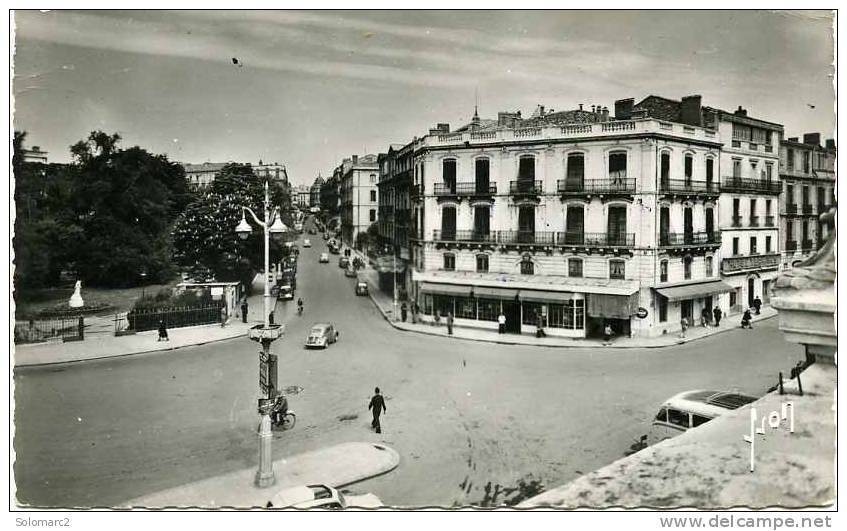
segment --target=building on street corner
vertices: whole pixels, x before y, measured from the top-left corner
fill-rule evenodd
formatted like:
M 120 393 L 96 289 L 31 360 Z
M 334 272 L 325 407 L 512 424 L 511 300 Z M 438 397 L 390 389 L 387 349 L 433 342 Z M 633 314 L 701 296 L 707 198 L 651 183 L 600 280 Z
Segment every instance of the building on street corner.
M 835 180 L 836 147 L 834 139 L 827 139 L 824 146 L 821 146 L 819 133 L 806 133 L 801 143 L 798 137 L 792 137 L 782 141 L 780 148 L 780 174 L 783 186 L 783 192 L 779 203 L 779 220 L 781 235 L 781 262 L 784 270 L 801 263 L 822 247 L 829 235 L 828 227 L 820 221 L 820 216 L 826 213 L 835 203 Z
M 376 155 L 369 154 L 362 156 L 354 155 L 349 159 L 342 161 L 340 179 L 341 223 L 342 241 L 351 247 L 359 248 L 358 235 L 366 232 L 371 225 L 377 221 L 378 211 L 378 181 L 379 169 Z
M 497 120 L 483 120 L 475 113 L 472 123 L 451 132 L 448 124 L 440 124 L 414 143 L 412 238 L 413 294 L 425 321 L 452 312 L 458 325 L 497 329 L 498 314 L 504 313 L 508 333 L 534 333 L 540 323 L 549 335 L 581 338 L 601 336 L 604 324 L 610 324 L 617 335 L 652 336 L 678 332 L 682 316 L 698 323 L 703 310 L 710 311 L 716 298 L 733 290 L 719 275 L 721 248 L 718 167 L 722 145 L 719 131 L 701 126 L 699 97 L 689 123 L 649 117 L 646 109 L 636 109 L 631 99 L 616 102 L 614 118 L 600 105 L 558 112 L 539 106 L 528 119 L 519 112 L 500 112 Z
M 378 212 L 379 233 L 382 250 L 377 260 L 377 267 L 379 274 L 379 286 L 382 291 L 394 295 L 395 279 L 399 298 L 410 291 L 411 275 L 408 274 L 410 257 L 409 237 L 411 225 L 411 199 L 410 192 L 414 162 L 414 141 L 407 144 L 390 144 L 388 151 L 378 156 L 379 173 L 378 192 L 379 207 Z

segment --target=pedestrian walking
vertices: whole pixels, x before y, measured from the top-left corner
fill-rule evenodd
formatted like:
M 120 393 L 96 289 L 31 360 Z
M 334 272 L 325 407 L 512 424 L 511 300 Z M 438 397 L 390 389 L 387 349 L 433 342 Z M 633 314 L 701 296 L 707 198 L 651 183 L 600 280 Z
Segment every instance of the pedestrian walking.
M 708 328 L 711 319 L 711 315 L 707 308 L 704 307 L 701 312 L 700 322 L 702 327 L 704 327 Z
M 246 299 L 246 297 L 242 302 L 240 307 L 241 311 L 242 322 L 247 324 L 248 307 L 248 303 Z
M 722 310 L 718 307 L 716 306 L 713 310 L 713 312 L 715 327 L 718 327 L 722 317 Z
M 546 337 L 546 333 L 544 330 L 544 320 L 542 315 L 540 311 L 536 311 L 536 326 L 537 324 L 536 337 L 539 338 Z
M 220 311 L 221 325 L 222 328 L 225 327 L 227 319 L 227 311 L 225 306 L 223 306 Z
M 753 301 L 753 306 L 755 309 L 756 315 L 760 315 L 760 311 L 762 304 L 762 302 L 758 295 L 756 296 Z
M 159 320 L 158 333 L 158 341 L 169 341 L 168 333 L 165 322 L 164 318 Z
M 387 412 L 387 410 L 383 397 L 380 393 L 379 387 L 376 387 L 374 391 L 375 395 L 371 398 L 368 409 L 372 412 L 373 418 L 372 423 L 372 427 L 377 433 L 381 433 L 380 416 L 382 412 Z
M 407 314 L 408 308 L 407 310 L 407 305 L 404 301 L 401 305 L 401 321 L 405 323 L 407 318 Z
M 419 305 L 416 301 L 413 306 L 413 312 L 412 317 L 413 323 L 417 323 L 419 321 L 420 317 L 420 309 Z
M 506 318 L 502 310 L 498 316 L 498 333 L 500 334 L 504 334 L 505 332 Z
M 434 320 L 435 326 L 440 326 L 440 321 L 441 319 L 439 310 L 436 310 L 434 316 Z
M 446 322 L 448 331 L 448 335 L 452 335 L 453 333 L 453 325 L 454 319 L 452 313 L 453 312 L 448 312 L 446 319 Z
M 611 339 L 614 334 L 614 332 L 610 324 L 611 323 L 606 322 L 604 326 L 603 334 L 604 346 L 607 346 L 611 344 Z
M 686 336 L 686 332 L 689 325 L 688 319 L 685 317 L 683 317 L 680 322 L 681 327 L 680 338 L 685 338 Z
M 752 329 L 752 323 L 751 325 L 752 320 L 751 309 L 748 308 L 742 315 L 741 328 Z

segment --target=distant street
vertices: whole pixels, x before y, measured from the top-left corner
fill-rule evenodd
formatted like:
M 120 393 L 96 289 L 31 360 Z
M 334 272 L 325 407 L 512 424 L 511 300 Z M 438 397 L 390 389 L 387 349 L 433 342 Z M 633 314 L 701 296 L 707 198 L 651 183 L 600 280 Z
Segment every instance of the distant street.
M 486 489 L 501 502 L 540 488 L 559 485 L 623 456 L 638 437 L 645 433 L 662 400 L 678 392 L 694 388 L 733 389 L 760 395 L 803 356 L 801 347 L 784 342 L 775 318 L 758 324 L 753 331 L 735 330 L 713 338 L 665 349 L 560 349 L 497 345 L 397 332 L 386 323 L 368 298 L 353 295 L 353 279 L 345 278 L 334 254 L 329 264 L 318 264 L 318 254 L 327 249 L 321 235 L 307 235 L 314 247 L 301 250 L 297 294 L 305 300 L 305 316 L 297 317 L 292 302 L 278 305 L 276 320 L 287 324 L 287 336 L 272 347 L 280 357 L 280 384 L 304 388 L 289 401 L 299 418 L 295 430 L 275 434 L 275 458 L 345 441 L 383 441 L 401 454 L 401 465 L 390 474 L 350 487 L 353 491 L 372 492 L 388 505 L 450 505 L 487 502 Z M 245 338 L 170 352 L 63 366 L 15 370 L 15 469 L 18 499 L 23 503 L 53 506 L 107 506 L 180 484 L 256 464 L 257 345 Z M 305 351 L 302 346 L 309 325 L 327 319 L 340 329 L 340 341 L 324 351 Z M 375 385 L 381 387 L 388 400 L 382 435 L 371 433 L 367 403 Z

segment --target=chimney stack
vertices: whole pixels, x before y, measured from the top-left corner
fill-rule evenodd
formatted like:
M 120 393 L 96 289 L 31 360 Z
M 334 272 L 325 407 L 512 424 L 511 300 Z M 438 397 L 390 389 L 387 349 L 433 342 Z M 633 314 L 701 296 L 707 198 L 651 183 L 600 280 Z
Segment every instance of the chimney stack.
M 605 106 L 602 108 L 601 121 L 606 122 L 609 120 L 609 111 L 608 107 Z
M 680 121 L 685 124 L 696 126 L 701 126 L 701 95 L 691 95 L 681 98 L 680 113 Z
M 579 105 L 579 110 L 582 111 L 583 111 L 583 105 L 581 102 Z
M 798 142 L 798 137 L 788 137 L 787 140 L 791 142 Z
M 737 110 L 734 113 L 735 115 L 747 117 L 747 110 L 742 107 L 743 106 L 739 106 Z
M 820 146 L 820 133 L 807 133 L 803 135 L 803 143 L 809 145 Z
M 591 107 L 591 111 L 594 115 L 595 111 L 595 105 L 592 105 Z
M 632 111 L 634 106 L 634 98 L 626 98 L 628 99 L 616 100 L 615 103 L 615 118 L 619 120 L 627 120 L 631 119 L 632 115 Z
M 352 162 L 354 165 L 357 164 L 358 160 L 358 155 L 354 155 L 356 154 L 352 155 Z
M 826 149 L 831 150 L 835 150 L 835 140 L 833 139 L 826 139 Z

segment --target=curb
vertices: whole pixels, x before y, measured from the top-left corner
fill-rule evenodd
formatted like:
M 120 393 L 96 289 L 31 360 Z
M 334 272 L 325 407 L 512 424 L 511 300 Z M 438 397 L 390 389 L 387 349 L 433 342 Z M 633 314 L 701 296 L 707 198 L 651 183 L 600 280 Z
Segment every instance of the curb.
M 14 368 L 37 367 L 65 364 L 83 363 L 83 362 L 125 357 L 145 354 L 162 353 L 172 352 L 176 350 L 236 339 L 240 337 L 244 337 L 246 334 L 222 338 L 212 339 L 204 341 L 188 344 L 158 349 L 130 352 L 78 359 L 33 363 L 14 364 Z
M 452 337 L 451 339 L 517 346 L 569 349 L 580 348 L 602 348 L 625 349 L 657 349 L 675 346 L 710 338 L 729 331 L 740 329 L 740 325 L 723 328 L 707 335 L 689 338 L 680 338 L 669 344 L 659 345 L 617 345 L 613 344 L 609 345 L 596 344 L 580 345 L 550 344 L 540 344 L 517 341 L 507 341 L 496 339 Z M 415 333 L 432 336 L 450 338 L 449 335 L 430 332 L 425 330 L 410 330 L 397 325 L 387 314 L 375 299 L 369 290 L 369 298 L 377 308 L 385 320 L 394 328 L 403 332 Z M 753 323 L 775 318 L 779 314 L 774 315 L 754 320 Z

